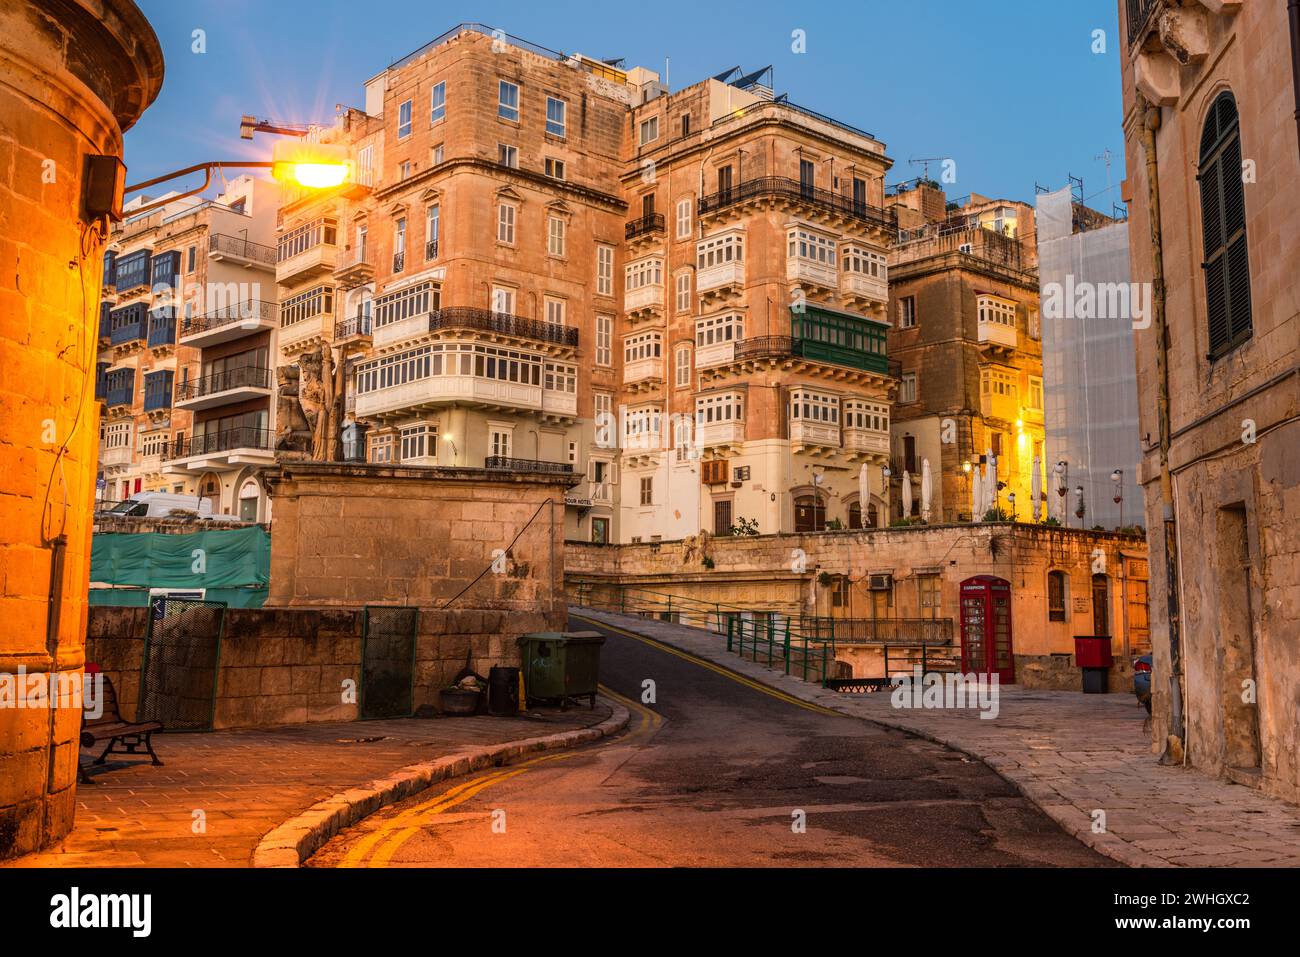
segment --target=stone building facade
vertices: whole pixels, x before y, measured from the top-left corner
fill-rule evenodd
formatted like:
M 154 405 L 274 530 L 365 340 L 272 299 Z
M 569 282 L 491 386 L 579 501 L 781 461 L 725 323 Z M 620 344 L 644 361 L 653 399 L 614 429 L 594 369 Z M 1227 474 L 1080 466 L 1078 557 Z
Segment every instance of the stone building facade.
M 1165 752 L 1214 774 L 1300 801 L 1300 535 L 1295 518 L 1300 505 L 1300 323 L 1296 293 L 1300 262 L 1300 168 L 1294 98 L 1296 25 L 1283 3 L 1131 0 L 1120 5 L 1128 46 L 1122 63 L 1133 279 L 1154 285 L 1154 322 L 1136 333 L 1142 449 L 1141 479 L 1151 540 L 1155 748 L 1165 747 L 1168 735 L 1183 737 Z
M 278 191 L 273 182 L 240 175 L 214 200 L 182 199 L 134 216 L 131 209 L 161 201 L 139 196 L 126 205 L 126 219 L 115 227 L 104 260 L 96 397 L 105 404 L 100 429 L 98 506 L 108 507 L 141 492 L 158 491 L 206 498 L 215 514 L 236 515 L 248 521 L 268 521 L 267 497 L 256 476 L 272 461 L 273 338 L 277 315 L 273 234 Z
M 281 314 L 279 361 L 288 366 L 328 346 L 341 373 L 346 418 L 344 455 L 377 463 L 504 467 L 571 475 L 565 526 L 570 537 L 613 542 L 727 529 L 742 516 L 769 530 L 859 521 L 862 466 L 869 463 L 879 498 L 878 466 L 886 461 L 890 388 L 885 347 L 885 260 L 893 220 L 883 207 L 884 146 L 868 134 L 779 100 L 750 78 L 713 79 L 667 95 L 655 73 L 553 51 L 463 25 L 436 39 L 367 81 L 364 110 L 348 110 L 316 139 L 347 148 L 356 169 L 351 182 L 331 193 L 288 198 L 281 210 L 280 301 L 309 304 Z
M 162 50 L 148 22 L 130 0 L 50 4 L 19 0 L 0 7 L 0 422 L 0 475 L 0 609 L 6 626 L 0 634 L 0 678 L 12 698 L 16 676 L 78 679 L 83 666 L 98 420 L 94 389 L 98 294 L 108 219 L 88 214 L 84 194 L 87 156 L 122 157 L 122 134 L 158 96 L 163 74 Z M 58 707 L 0 707 L 0 858 L 33 851 L 60 839 L 73 825 L 81 702 L 60 699 Z
M 890 517 L 903 519 L 902 483 L 905 471 L 912 486 L 912 516 L 920 516 L 922 464 L 929 462 L 932 478 L 932 519 L 949 522 L 982 518 L 986 510 L 973 507 L 972 486 L 976 472 L 987 474 L 989 453 L 996 459 L 997 505 L 1006 517 L 1031 518 L 1032 464 L 1044 456 L 1044 392 L 1034 212 L 1027 204 L 972 195 L 951 204 L 933 182 L 919 181 L 894 191 L 889 200 L 899 218 L 899 243 L 890 253 L 890 356 L 899 364 L 900 388 L 892 419 Z

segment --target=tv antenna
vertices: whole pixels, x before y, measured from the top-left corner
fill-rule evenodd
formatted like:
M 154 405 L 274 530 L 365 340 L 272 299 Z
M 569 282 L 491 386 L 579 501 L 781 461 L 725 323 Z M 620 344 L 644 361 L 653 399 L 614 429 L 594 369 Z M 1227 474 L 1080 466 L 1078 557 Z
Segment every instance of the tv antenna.
M 922 178 L 927 181 L 933 182 L 929 175 L 928 167 L 931 162 L 940 163 L 948 162 L 949 157 L 920 157 L 909 159 L 909 164 L 913 166 L 920 165 L 924 168 Z

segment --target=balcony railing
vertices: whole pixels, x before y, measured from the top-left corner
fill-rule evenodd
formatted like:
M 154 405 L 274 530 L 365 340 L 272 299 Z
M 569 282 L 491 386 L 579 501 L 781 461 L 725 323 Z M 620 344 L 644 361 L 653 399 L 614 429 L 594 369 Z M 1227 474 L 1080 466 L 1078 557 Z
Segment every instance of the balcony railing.
M 518 458 L 502 456 L 488 456 L 485 461 L 485 468 L 537 473 L 558 474 L 572 474 L 574 470 L 571 463 Z
M 1156 8 L 1161 4 L 1163 0 L 1127 0 L 1126 4 L 1127 8 L 1128 40 L 1130 45 L 1136 42 L 1143 34 L 1146 26 Z
M 438 240 L 435 239 L 425 242 L 425 260 L 431 260 L 437 258 L 438 252 Z
M 399 252 L 393 254 L 393 265 L 392 269 L 393 273 L 399 273 L 404 271 L 405 261 L 405 252 Z
M 716 212 L 729 206 L 765 197 L 794 201 L 846 216 L 864 223 L 891 229 L 897 224 L 893 209 L 883 209 L 856 201 L 849 197 L 786 177 L 771 176 L 755 178 L 705 196 L 698 201 L 698 211 L 700 215 Z
M 335 339 L 340 340 L 360 336 L 369 336 L 372 332 L 372 315 L 368 313 L 360 313 L 336 323 L 335 332 Z
M 538 320 L 472 307 L 450 307 L 431 312 L 429 316 L 429 330 L 461 328 L 492 332 L 519 338 L 533 339 L 573 347 L 578 346 L 578 329 Z
M 238 388 L 251 388 L 270 389 L 272 380 L 272 371 L 266 368 L 251 366 L 230 369 L 184 382 L 177 387 L 176 398 L 178 402 L 199 398 Z
M 277 252 L 276 248 L 238 237 L 221 234 L 210 235 L 209 252 L 233 256 L 269 266 L 274 266 L 277 260 Z
M 235 323 L 254 320 L 274 323 L 276 319 L 276 303 L 257 300 L 232 304 L 210 312 L 200 317 L 184 320 L 182 331 L 183 336 L 195 335 Z
M 665 216 L 661 213 L 651 213 L 626 223 L 625 229 L 625 239 L 630 240 L 636 237 L 656 232 L 663 232 L 665 228 Z
M 182 459 L 196 456 L 213 454 L 246 448 L 270 451 L 273 447 L 274 434 L 270 430 L 247 427 L 238 427 L 196 436 L 189 436 L 172 442 L 172 459 Z

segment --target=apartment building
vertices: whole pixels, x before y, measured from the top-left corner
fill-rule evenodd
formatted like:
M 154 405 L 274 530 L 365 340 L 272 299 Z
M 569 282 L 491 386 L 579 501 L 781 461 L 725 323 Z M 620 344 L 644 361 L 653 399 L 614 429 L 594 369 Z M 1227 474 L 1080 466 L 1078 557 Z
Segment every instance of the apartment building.
M 1135 330 L 1141 446 L 1140 474 L 1151 553 L 1154 736 L 1158 747 L 1179 736 L 1187 763 L 1238 782 L 1300 801 L 1300 666 L 1295 649 L 1300 627 L 1300 459 L 1300 317 L 1297 313 L 1296 278 L 1300 271 L 1300 150 L 1296 147 L 1300 20 L 1289 21 L 1286 3 L 1130 0 L 1119 3 L 1128 45 L 1122 60 L 1127 168 L 1124 197 L 1129 204 L 1132 278 L 1155 289 L 1150 326 Z
M 140 196 L 125 208 L 126 219 L 113 230 L 104 264 L 96 393 L 103 405 L 97 498 L 102 503 L 122 501 L 142 491 L 165 491 L 208 499 L 214 511 L 254 521 L 269 520 L 267 497 L 256 475 L 275 460 L 271 451 L 272 340 L 276 305 L 272 236 L 279 191 L 272 182 L 243 176 L 229 182 L 225 191 L 213 201 L 182 198 L 135 216 L 131 212 L 156 201 Z
M 885 350 L 885 252 L 893 222 L 883 207 L 884 146 L 867 134 L 780 100 L 750 78 L 718 77 L 669 95 L 654 72 L 557 52 L 464 24 L 393 64 L 366 84 L 364 110 L 347 110 L 318 140 L 347 147 L 356 169 L 350 183 L 334 191 L 286 197 L 279 221 L 280 364 L 312 364 L 326 343 L 345 395 L 343 455 L 366 461 L 573 472 L 565 535 L 607 542 L 729 531 L 740 517 L 756 521 L 763 532 L 860 521 L 861 466 L 869 462 L 879 496 L 878 463 L 886 461 L 890 388 Z
M 911 484 L 911 516 L 921 515 L 921 471 L 927 461 L 931 471 L 931 521 L 969 521 L 973 515 L 972 485 L 977 474 L 988 475 L 988 455 L 996 459 L 997 505 L 1008 517 L 1031 518 L 1033 461 L 1044 459 L 1044 391 L 1034 210 L 1023 202 L 992 199 L 975 194 L 950 202 L 936 182 L 915 179 L 892 189 L 887 201 L 899 219 L 899 243 L 890 251 L 890 355 L 898 364 L 900 384 L 891 427 L 890 520 L 903 519 L 903 473 Z

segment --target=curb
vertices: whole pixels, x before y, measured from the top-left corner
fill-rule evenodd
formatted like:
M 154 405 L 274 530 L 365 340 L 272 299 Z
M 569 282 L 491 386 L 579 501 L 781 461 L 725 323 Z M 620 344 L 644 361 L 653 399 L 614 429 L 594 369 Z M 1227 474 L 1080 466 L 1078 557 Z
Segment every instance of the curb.
M 1015 762 L 987 758 L 963 745 L 927 730 L 875 716 L 869 717 L 846 710 L 823 695 L 808 692 L 808 688 L 823 689 L 803 683 L 778 683 L 770 679 L 776 676 L 760 666 L 753 674 L 733 668 L 725 659 L 719 660 L 655 634 L 645 634 L 646 637 L 708 660 L 712 663 L 778 691 L 795 696 L 848 717 L 867 722 L 886 729 L 900 731 L 954 750 L 982 763 L 1010 785 L 1026 799 L 1055 822 L 1069 835 L 1096 852 L 1128 867 L 1176 867 L 1171 863 L 1134 847 L 1128 842 L 1109 833 L 1098 834 L 1091 831 L 1091 819 L 1080 822 L 1081 809 L 1072 804 L 1062 804 L 1062 796 L 1031 779 L 1015 773 Z M 635 630 L 623 622 L 607 623 Z M 596 609 L 582 609 L 578 614 L 589 614 Z
M 527 753 L 566 749 L 615 734 L 627 726 L 631 715 L 625 707 L 602 696 L 602 700 L 612 709 L 610 717 L 593 726 L 453 753 L 437 759 L 404 767 L 386 777 L 338 793 L 313 805 L 263 836 L 252 852 L 251 863 L 254 868 L 298 868 L 333 836 L 383 807 L 399 802 L 444 780 L 462 776 L 487 767 L 496 766 Z

